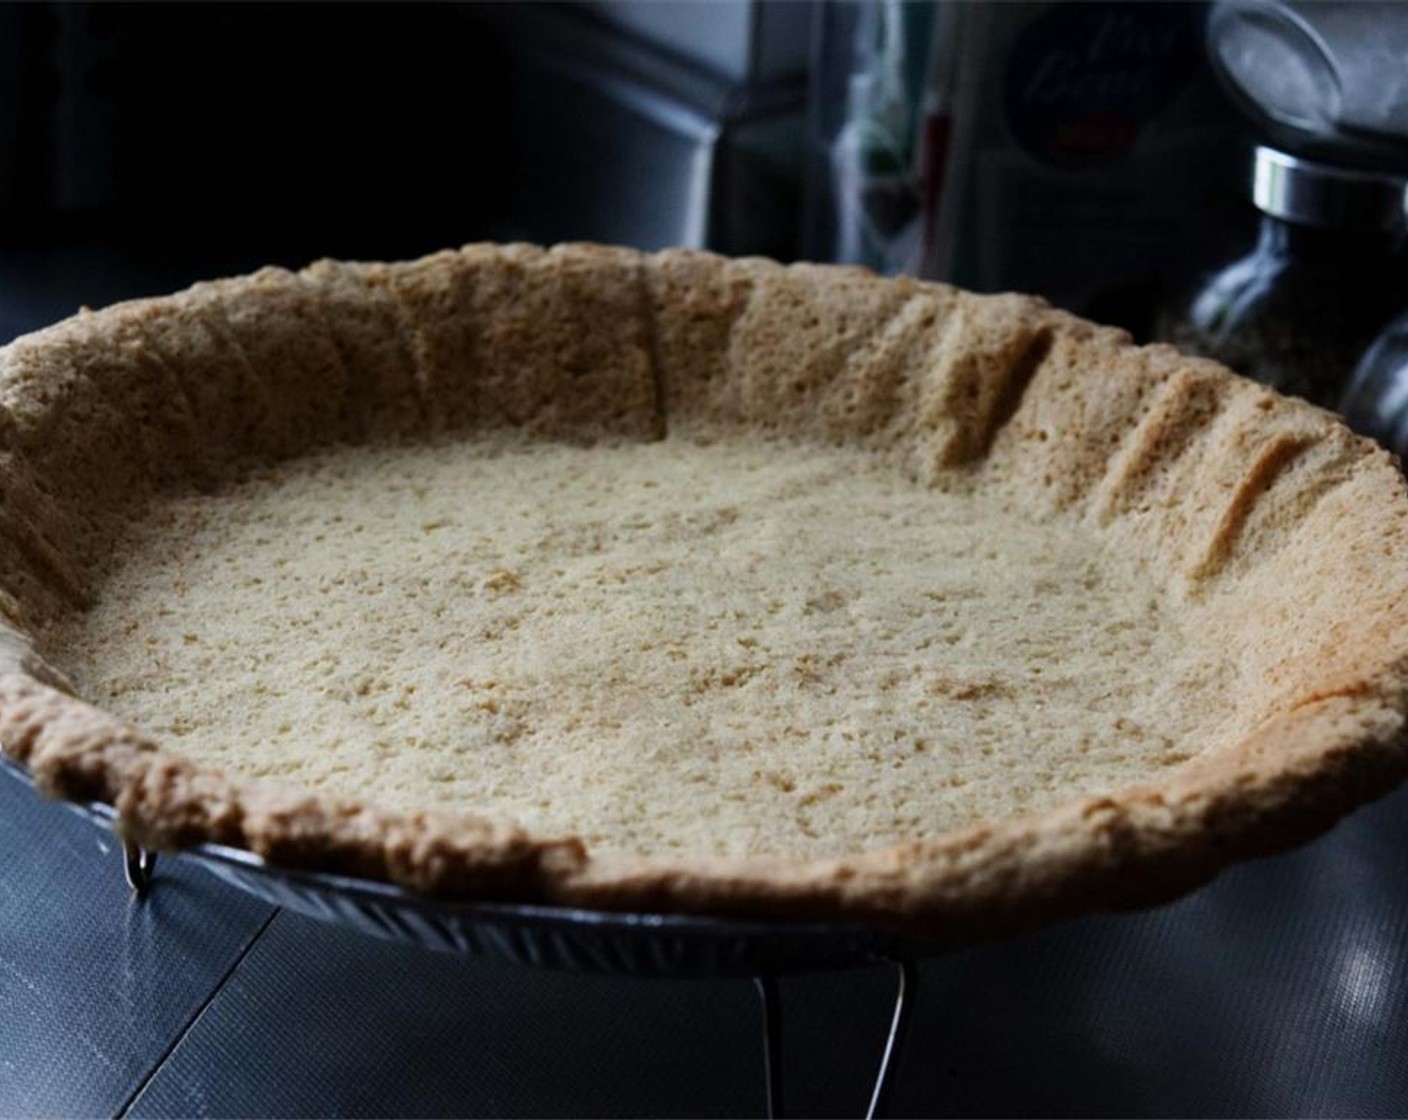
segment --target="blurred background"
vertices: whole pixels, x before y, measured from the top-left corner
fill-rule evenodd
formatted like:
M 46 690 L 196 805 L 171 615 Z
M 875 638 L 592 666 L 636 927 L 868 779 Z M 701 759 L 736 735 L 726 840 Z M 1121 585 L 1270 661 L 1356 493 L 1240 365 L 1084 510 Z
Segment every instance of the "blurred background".
M 651 248 L 683 244 L 731 253 L 862 262 L 884 271 L 912 271 L 977 288 L 1034 290 L 1078 311 L 1146 328 L 1159 277 L 1213 257 L 1229 237 L 1246 237 L 1250 219 L 1238 194 L 1246 157 L 1233 138 L 1238 124 L 1205 59 L 1203 4 L 846 3 L 770 0 L 641 3 L 595 0 L 570 5 L 0 5 L 0 239 L 13 261 L 31 248 L 83 250 L 98 269 L 150 268 L 153 282 L 184 281 L 198 268 L 242 269 L 319 257 L 400 258 L 479 238 L 590 239 Z M 92 275 L 93 299 L 102 299 L 104 276 Z M 6 308 L 16 328 L 28 309 Z
M 1362 428 L 1396 446 L 1408 440 L 1408 396 L 1398 335 L 1347 405 L 1354 365 L 1408 300 L 1402 187 L 1408 168 L 1408 6 L 1398 4 L 965 2 L 961 0 L 584 0 L 577 3 L 392 5 L 134 4 L 0 5 L 0 337 L 121 295 L 168 290 L 200 276 L 332 256 L 394 260 L 477 239 L 595 240 L 650 249 L 679 245 L 794 260 L 841 261 L 950 281 L 979 291 L 1023 290 L 1146 339 L 1167 339 L 1330 407 L 1344 407 Z
M 1250 197 L 1250 149 L 1255 140 L 1337 164 L 1401 175 L 1408 136 L 1402 73 L 1403 16 L 1397 5 L 1024 3 L 779 0 L 588 0 L 576 4 L 272 5 L 0 5 L 0 240 L 17 260 L 28 247 L 68 247 L 152 269 L 152 281 L 184 281 L 196 266 L 233 270 L 319 257 L 401 258 L 475 239 L 599 240 L 650 249 L 681 244 L 729 253 L 861 263 L 987 290 L 1029 290 L 1077 312 L 1150 336 L 1192 278 L 1253 247 L 1259 217 Z M 23 307 L 6 311 L 14 328 L 27 318 Z
M 993 290 L 1033 291 L 1066 308 L 1219 358 L 1278 387 L 1339 408 L 1392 447 L 1408 445 L 1408 335 L 1403 195 L 1408 147 L 1408 4 L 952 2 L 632 2 L 521 5 L 0 5 L 0 342 L 89 306 L 274 263 L 295 267 L 321 256 L 400 259 L 477 239 L 582 240 L 855 263 Z M 763 1107 L 757 1008 L 746 982 L 673 983 L 557 975 L 409 950 L 262 905 L 171 859 L 148 903 L 129 899 L 109 838 L 0 774 L 0 1115 L 751 1115 Z M 1408 791 L 1401 791 L 1298 853 L 1242 865 L 1175 905 L 1132 916 L 1094 917 L 1018 941 L 926 961 L 912 1037 L 899 1066 L 893 1110 L 902 1115 L 1404 1115 L 1408 1110 Z M 805 1116 L 861 1113 L 889 1011 L 891 977 L 875 970 L 786 981 L 788 1107 Z

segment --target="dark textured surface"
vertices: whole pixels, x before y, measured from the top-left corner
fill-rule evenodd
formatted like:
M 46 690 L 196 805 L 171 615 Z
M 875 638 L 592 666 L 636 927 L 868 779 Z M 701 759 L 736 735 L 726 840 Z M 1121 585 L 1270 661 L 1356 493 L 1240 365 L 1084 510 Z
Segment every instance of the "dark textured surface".
M 753 1037 L 757 1011 L 747 982 L 689 984 L 530 972 L 509 964 L 456 958 L 385 943 L 283 912 L 170 1062 L 133 1106 L 133 1116 L 252 1114 L 435 1115 L 745 1115 L 761 1107 L 761 1058 Z
M 273 909 L 224 887 L 200 871 L 174 863 L 164 868 L 163 889 L 144 904 L 132 898 L 123 880 L 119 853 L 112 837 L 60 806 L 45 802 L 10 776 L 0 773 L 0 1067 L 0 1116 L 114 1114 L 198 1011 Z
M 762 1108 L 759 1023 L 754 993 L 746 982 L 643 980 L 565 975 L 408 948 L 280 912 L 226 978 L 225 974 L 268 913 L 176 859 L 163 861 L 150 902 L 131 901 L 101 831 L 7 779 L 0 780 L 0 839 L 9 858 L 0 879 L 0 1115 L 115 1113 L 135 1093 L 130 1115 L 749 1115 Z M 1399 1116 L 1408 1109 L 1408 794 L 1400 791 L 1299 853 L 1238 867 L 1204 890 L 1162 911 L 1087 919 L 1012 943 L 950 955 L 924 964 L 913 1031 L 899 1068 L 893 1108 L 898 1115 L 1218 1115 Z M 783 980 L 788 1108 L 796 1114 L 838 1116 L 861 1112 L 885 1027 L 893 978 L 885 969 Z

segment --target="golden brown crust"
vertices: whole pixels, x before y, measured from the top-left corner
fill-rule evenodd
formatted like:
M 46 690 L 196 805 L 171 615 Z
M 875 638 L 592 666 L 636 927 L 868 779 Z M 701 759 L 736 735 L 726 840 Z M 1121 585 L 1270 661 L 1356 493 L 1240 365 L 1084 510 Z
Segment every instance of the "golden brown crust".
M 276 270 L 80 316 L 0 350 L 0 610 L 0 741 L 53 796 L 114 802 L 129 836 L 161 848 L 213 841 L 249 848 L 275 863 L 355 873 L 434 893 L 535 899 L 589 906 L 862 920 L 954 945 L 980 940 L 1094 908 L 1141 905 L 1175 896 L 1238 859 L 1305 840 L 1408 774 L 1408 497 L 1395 463 L 1327 415 L 1163 347 L 1133 348 L 1126 338 L 1018 296 L 978 297 L 939 285 L 881 280 L 858 270 L 577 246 L 472 246 L 402 265 L 317 264 L 297 275 Z M 182 477 L 210 484 L 250 458 L 285 457 L 321 444 L 508 426 L 571 441 L 656 438 L 664 426 L 696 436 L 751 426 L 806 440 L 862 442 L 934 486 L 988 488 L 1018 509 L 1099 529 L 1113 547 L 1138 551 L 1220 629 L 1256 690 L 1252 728 L 1239 743 L 1198 753 L 1157 783 L 843 860 L 595 858 L 573 837 L 543 837 L 476 815 L 396 814 L 200 769 L 77 698 L 29 644 L 38 623 L 85 601 L 94 560 L 151 495 Z

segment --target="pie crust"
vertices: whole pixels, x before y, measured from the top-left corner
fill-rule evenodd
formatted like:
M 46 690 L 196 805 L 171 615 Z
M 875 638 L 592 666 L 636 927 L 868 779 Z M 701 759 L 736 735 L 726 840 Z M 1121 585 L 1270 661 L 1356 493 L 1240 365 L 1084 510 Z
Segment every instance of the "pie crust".
M 7 620 L 0 649 L 0 742 L 53 797 L 114 803 L 129 838 L 168 850 L 209 841 L 250 849 L 275 864 L 386 879 L 422 892 L 612 908 L 862 922 L 952 945 L 988 939 L 1089 910 L 1147 905 L 1191 889 L 1234 861 L 1303 842 L 1408 774 L 1408 563 L 1408 496 L 1395 460 L 1329 415 L 1163 346 L 1144 347 L 1025 296 L 976 296 L 943 285 L 877 278 L 861 270 L 669 251 L 653 255 L 597 246 L 472 245 L 400 265 L 320 262 L 298 273 L 275 269 L 79 315 L 0 349 L 0 606 Z M 71 692 L 59 652 L 36 639 L 95 599 L 97 574 L 122 531 L 173 488 L 216 488 L 240 469 L 329 447 L 480 438 L 505 431 L 582 448 L 665 437 L 708 442 L 745 434 L 783 446 L 855 446 L 934 491 L 973 493 L 1034 522 L 1078 529 L 1149 566 L 1171 601 L 1196 610 L 1242 674 L 1242 730 L 1129 787 L 875 849 L 825 857 L 594 854 L 579 836 L 538 834 L 489 814 L 394 810 L 229 774 L 188 760 Z

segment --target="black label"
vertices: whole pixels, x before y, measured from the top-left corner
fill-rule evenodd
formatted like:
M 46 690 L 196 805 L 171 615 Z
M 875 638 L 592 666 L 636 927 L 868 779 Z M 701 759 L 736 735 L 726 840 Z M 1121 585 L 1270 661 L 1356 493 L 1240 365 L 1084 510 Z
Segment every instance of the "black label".
M 1025 149 L 1043 161 L 1063 166 L 1092 166 L 1118 161 L 1134 147 L 1141 128 L 1170 102 L 1189 82 L 1202 60 L 1202 6 L 1179 4 L 1061 3 L 1044 12 L 1025 29 L 1009 57 L 1004 84 L 1004 104 L 1009 127 Z

